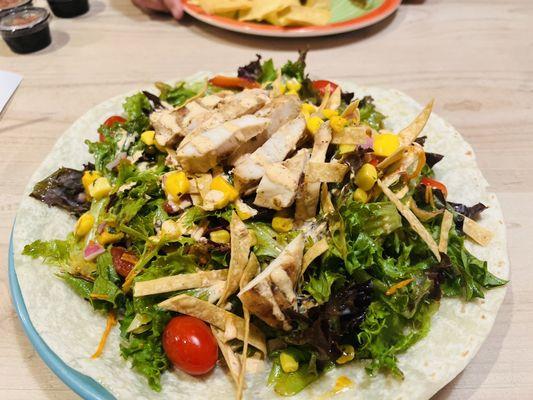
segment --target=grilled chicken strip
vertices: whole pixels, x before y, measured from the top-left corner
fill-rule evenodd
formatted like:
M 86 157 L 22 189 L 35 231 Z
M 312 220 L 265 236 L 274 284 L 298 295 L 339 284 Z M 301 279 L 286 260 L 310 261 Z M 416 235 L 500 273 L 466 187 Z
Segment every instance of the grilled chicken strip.
M 236 165 L 234 170 L 235 182 L 240 191 L 244 191 L 258 183 L 265 173 L 265 167 L 269 164 L 283 161 L 289 153 L 295 149 L 297 144 L 304 137 L 306 125 L 304 117 L 300 115 L 296 118 L 286 123 L 280 128 L 260 147 L 251 154 L 243 156 Z
M 296 307 L 296 295 L 294 290 L 302 265 L 303 254 L 305 241 L 304 235 L 300 234 L 288 244 L 278 257 L 271 262 L 264 270 L 251 281 L 239 292 L 238 296 L 251 313 L 257 316 L 271 326 L 287 330 L 291 328 L 282 311 Z
M 206 172 L 217 165 L 223 159 L 237 148 L 238 146 L 256 136 L 263 131 L 268 124 L 269 120 L 265 118 L 260 118 L 253 115 L 245 115 L 241 117 L 224 123 L 214 128 L 196 134 L 180 146 L 176 152 L 175 158 L 184 169 L 190 172 L 201 173 Z
M 256 116 L 270 119 L 270 122 L 265 130 L 253 139 L 239 147 L 229 158 L 229 164 L 235 166 L 243 156 L 254 151 L 265 143 L 280 127 L 296 117 L 300 113 L 301 101 L 297 96 L 289 95 L 274 98 L 272 101 L 256 112 Z
M 254 203 L 255 205 L 276 210 L 280 210 L 289 207 L 293 204 L 298 188 L 300 180 L 309 157 L 309 149 L 302 149 L 297 152 L 295 156 L 283 162 L 279 163 L 270 164 L 265 167 L 265 173 L 258 186 Z

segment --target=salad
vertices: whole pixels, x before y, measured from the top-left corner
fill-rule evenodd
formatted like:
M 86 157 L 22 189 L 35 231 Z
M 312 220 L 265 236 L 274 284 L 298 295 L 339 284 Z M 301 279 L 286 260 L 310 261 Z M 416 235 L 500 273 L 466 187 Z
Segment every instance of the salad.
M 270 368 L 268 383 L 278 395 L 289 396 L 297 393 L 335 367 L 360 362 L 370 375 L 389 374 L 401 381 L 404 375 L 397 358 L 427 334 L 443 296 L 467 301 L 484 297 L 484 291 L 507 283 L 488 271 L 486 262 L 475 257 L 464 247 L 467 240 L 486 247 L 493 233 L 474 221 L 487 208 L 482 203 L 467 205 L 447 201 L 447 187 L 436 178 L 432 169 L 444 156 L 425 151 L 423 131 L 432 111 L 432 101 L 400 133 L 384 130 L 384 116 L 369 97 L 357 98 L 329 80 L 311 80 L 306 72 L 306 51 L 297 58 L 276 69 L 272 60 L 257 59 L 238 69 L 237 76 L 214 76 L 209 79 L 175 84 L 156 83 L 158 94 L 142 91 L 124 99 L 122 114 L 109 116 L 86 145 L 95 160 L 79 170 L 62 167 L 35 186 L 31 196 L 53 207 L 59 207 L 77 218 L 74 230 L 63 240 L 38 240 L 25 246 L 23 254 L 58 267 L 58 277 L 108 320 L 93 358 L 101 357 L 109 333 L 117 323 L 121 334 L 120 353 L 153 390 L 161 391 L 161 374 L 175 367 L 195 377 L 209 373 L 218 363 L 225 364 L 241 398 L 246 374 Z

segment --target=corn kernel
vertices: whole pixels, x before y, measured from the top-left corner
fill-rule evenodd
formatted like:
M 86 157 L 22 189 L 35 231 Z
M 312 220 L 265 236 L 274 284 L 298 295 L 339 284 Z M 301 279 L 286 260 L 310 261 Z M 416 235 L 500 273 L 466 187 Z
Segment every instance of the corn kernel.
M 168 239 L 177 239 L 181 236 L 183 232 L 182 225 L 176 221 L 169 219 L 163 222 L 161 226 L 161 235 Z
M 115 226 L 112 224 L 107 224 L 104 229 L 100 234 L 98 234 L 96 238 L 99 243 L 104 246 L 111 243 L 115 243 L 121 240 L 124 236 L 125 235 L 121 232 L 116 230 Z
M 281 95 L 285 94 L 287 90 L 287 86 L 285 84 L 281 83 L 278 88 L 279 92 Z
M 86 171 L 83 173 L 82 180 L 82 184 L 85 190 L 86 194 L 89 194 L 89 189 L 92 183 L 101 176 L 99 172 L 95 171 Z
M 363 190 L 361 188 L 357 188 L 354 193 L 353 196 L 354 200 L 356 201 L 364 204 L 365 203 L 368 201 L 368 194 Z
M 293 356 L 286 352 L 281 352 L 280 356 L 280 360 L 281 368 L 282 368 L 284 372 L 289 373 L 296 372 L 299 368 L 299 363 Z
M 301 107 L 301 111 L 310 115 L 310 114 L 314 113 L 317 109 L 313 104 L 308 103 L 304 103 Z
M 175 199 L 179 199 L 180 196 L 186 193 L 190 190 L 190 184 L 185 173 L 182 171 L 175 171 L 169 173 L 164 176 L 163 184 L 163 188 L 166 194 Z
M 341 349 L 343 353 L 340 357 L 336 360 L 337 364 L 344 364 L 351 361 L 355 358 L 355 350 L 353 346 L 348 344 L 349 345 L 341 345 Z
M 317 116 L 313 116 L 308 118 L 306 124 L 308 129 L 310 133 L 314 135 L 320 128 L 323 122 L 323 120 Z
M 213 242 L 220 244 L 226 244 L 230 242 L 230 234 L 227 230 L 221 229 L 222 230 L 212 231 L 210 234 L 210 240 Z
M 299 96 L 298 92 L 293 90 L 289 90 L 284 94 L 288 95 L 292 95 Z
M 298 92 L 301 88 L 302 87 L 301 83 L 297 80 L 293 78 L 293 79 L 290 80 L 286 82 L 286 86 L 289 91 L 291 91 Z
M 343 132 L 342 131 L 347 124 L 347 119 L 343 117 L 335 115 L 330 118 L 330 125 L 333 131 L 337 133 Z
M 215 190 L 219 191 L 223 193 L 228 197 L 229 201 L 235 201 L 238 197 L 239 193 L 229 182 L 219 175 L 214 178 L 211 182 L 210 187 L 211 190 Z
M 335 116 L 338 116 L 338 111 L 336 110 L 329 109 L 325 109 L 322 111 L 322 115 L 327 119 L 330 119 Z
M 90 196 L 97 200 L 99 200 L 109 195 L 112 189 L 112 188 L 107 178 L 103 177 L 98 177 L 89 187 L 89 192 Z
M 375 167 L 371 164 L 365 163 L 359 170 L 355 176 L 355 182 L 358 187 L 363 190 L 366 191 L 370 190 L 374 185 L 377 180 L 377 171 Z
M 155 139 L 154 141 L 155 135 L 155 131 L 151 130 L 149 130 L 144 132 L 143 132 L 140 137 L 142 142 L 144 142 L 147 146 L 151 146 L 154 145 Z
M 391 133 L 383 133 L 375 135 L 374 139 L 374 143 L 373 147 L 375 155 L 385 157 L 392 155 L 400 146 L 399 136 Z
M 84 236 L 90 232 L 94 224 L 95 220 L 93 216 L 89 213 L 83 213 L 85 214 L 81 215 L 76 224 L 74 229 L 75 235 L 79 237 L 83 237 Z
M 209 190 L 205 196 L 203 200 L 204 200 L 203 204 L 203 208 L 207 210 L 214 210 L 223 208 L 228 205 L 229 201 L 228 195 L 222 191 L 216 190 Z
M 272 220 L 272 227 L 276 232 L 281 233 L 285 233 L 291 231 L 293 228 L 293 219 L 289 217 L 279 216 L 275 216 Z
M 352 152 L 356 149 L 356 145 L 346 144 L 340 144 L 338 147 L 338 153 L 341 155 Z

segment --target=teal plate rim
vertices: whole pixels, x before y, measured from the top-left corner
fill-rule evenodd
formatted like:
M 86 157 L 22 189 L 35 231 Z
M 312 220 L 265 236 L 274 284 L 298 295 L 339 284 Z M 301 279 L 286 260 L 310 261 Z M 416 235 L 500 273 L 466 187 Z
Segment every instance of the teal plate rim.
M 115 400 L 115 397 L 101 385 L 91 378 L 70 367 L 58 356 L 49 347 L 36 330 L 30 319 L 19 284 L 15 269 L 13 243 L 13 235 L 15 224 L 13 225 L 10 236 L 8 258 L 8 272 L 9 286 L 13 305 L 26 335 L 41 358 L 54 374 L 79 396 L 86 400 Z

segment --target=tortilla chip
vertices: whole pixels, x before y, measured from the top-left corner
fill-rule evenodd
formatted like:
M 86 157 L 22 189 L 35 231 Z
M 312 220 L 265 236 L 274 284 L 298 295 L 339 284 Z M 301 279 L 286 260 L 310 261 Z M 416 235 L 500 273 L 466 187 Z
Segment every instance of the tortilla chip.
M 245 387 L 245 380 L 244 382 L 246 372 L 247 358 L 249 338 L 250 314 L 246 307 L 243 307 L 243 313 L 245 324 L 245 331 L 243 343 L 242 353 L 240 362 L 241 366 L 239 375 L 237 383 L 237 400 L 241 400 L 243 395 L 244 385 Z
M 234 293 L 239 287 L 239 283 L 247 263 L 251 245 L 251 237 L 248 230 L 245 225 L 234 211 L 230 223 L 231 247 L 231 255 L 228 273 L 228 277 L 226 281 L 226 287 L 220 299 L 218 304 L 223 304 L 227 301 L 228 297 Z
M 306 180 L 310 182 L 330 182 L 339 183 L 343 181 L 345 175 L 348 171 L 348 166 L 344 164 L 336 163 L 309 162 L 306 171 Z
M 299 276 L 302 276 L 309 265 L 317 258 L 328 250 L 329 246 L 327 240 L 324 238 L 319 241 L 313 244 L 309 250 L 303 255 L 302 269 Z
M 252 4 L 251 0 L 199 0 L 200 6 L 207 12 L 213 14 L 221 14 L 230 12 L 234 12 L 242 10 L 246 10 L 250 8 Z
M 494 235 L 494 233 L 480 225 L 476 222 L 468 217 L 464 216 L 463 232 L 477 243 L 483 246 L 487 246 L 491 241 Z
M 243 21 L 247 21 L 254 20 L 260 21 L 266 18 L 270 14 L 276 14 L 290 6 L 300 5 L 299 0 L 271 0 L 267 1 L 263 0 L 252 0 L 250 8 L 246 11 L 241 13 L 239 20 Z
M 134 286 L 134 297 L 138 297 L 181 290 L 207 287 L 211 286 L 217 282 L 226 280 L 228 273 L 227 269 L 221 270 L 203 271 L 192 273 L 169 276 L 147 281 L 136 282 Z
M 260 266 L 256 256 L 252 251 L 251 253 L 241 278 L 239 285 L 240 289 L 244 287 L 256 276 L 260 269 Z
M 428 246 L 435 256 L 439 262 L 441 258 L 439 251 L 438 246 L 430 234 L 418 219 L 408 207 L 403 204 L 400 200 L 382 181 L 378 179 L 377 182 L 378 185 L 389 200 L 395 204 L 398 210 L 404 217 L 409 223 L 413 229 L 421 238 Z
M 453 214 L 447 210 L 445 210 L 443 216 L 441 225 L 441 229 L 438 249 L 440 253 L 441 252 L 446 254 L 447 253 L 449 234 L 453 221 Z
M 357 126 L 348 126 L 340 132 L 334 134 L 332 141 L 333 144 L 362 145 L 364 145 L 369 138 L 369 130 L 367 127 Z
M 330 97 L 327 105 L 326 108 L 333 110 L 335 110 L 340 106 L 341 102 L 341 90 L 340 86 L 337 86 L 337 87 L 333 92 Z
M 307 25 L 325 25 L 331 20 L 331 13 L 329 9 L 315 8 L 299 5 L 293 6 L 277 14 L 283 26 L 290 25 L 306 26 Z
M 235 338 L 243 341 L 245 329 L 244 324 L 244 319 L 211 303 L 185 294 L 181 294 L 166 300 L 158 304 L 159 307 L 166 310 L 173 311 L 196 317 L 224 331 L 224 333 L 230 327 L 235 331 L 230 335 L 225 335 L 226 341 Z M 266 355 L 266 345 L 264 335 L 255 325 L 250 324 L 250 344 L 251 344 Z

